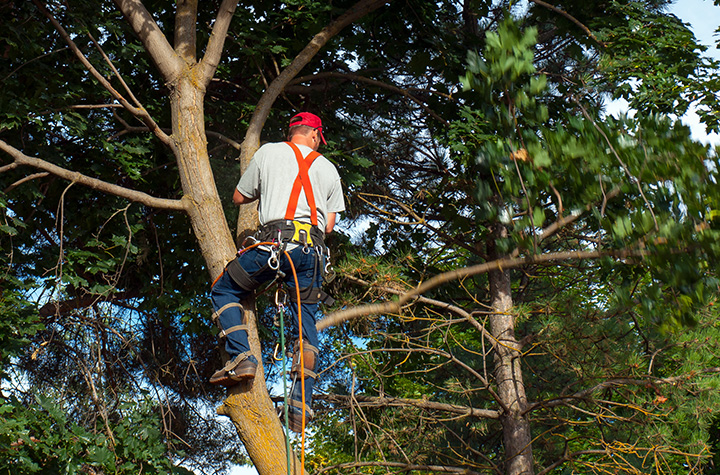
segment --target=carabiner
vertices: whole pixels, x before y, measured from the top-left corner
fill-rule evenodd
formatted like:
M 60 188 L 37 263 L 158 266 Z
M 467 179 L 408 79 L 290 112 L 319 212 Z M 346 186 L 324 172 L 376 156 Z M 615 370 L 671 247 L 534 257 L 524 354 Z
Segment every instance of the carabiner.
M 241 248 L 243 249 L 253 245 L 261 241 L 259 241 L 259 240 L 252 235 L 250 235 L 245 237 L 242 243 Z M 248 241 L 250 241 L 249 243 L 248 245 Z
M 283 358 L 278 358 L 277 356 L 279 348 L 279 343 L 276 343 L 274 350 L 273 357 L 274 360 L 277 361 L 282 361 Z
M 287 294 L 282 288 L 278 286 L 278 287 L 275 294 L 275 304 L 278 309 L 279 310 L 285 308 L 287 300 Z
M 278 270 L 279 268 L 279 260 L 275 248 L 271 248 L 270 255 L 267 262 L 268 263 L 268 267 L 273 270 Z

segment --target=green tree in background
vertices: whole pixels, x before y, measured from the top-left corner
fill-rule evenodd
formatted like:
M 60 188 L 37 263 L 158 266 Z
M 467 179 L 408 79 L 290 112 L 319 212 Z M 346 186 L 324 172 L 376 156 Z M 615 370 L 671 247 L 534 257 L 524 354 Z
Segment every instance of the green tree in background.
M 682 113 L 695 100 L 705 105 L 704 121 L 716 128 L 716 65 L 702 59 L 691 33 L 658 2 L 569 3 L 558 6 L 534 0 L 527 9 L 483 1 L 235 2 L 83 2 L 79 4 L 35 1 L 2 3 L 0 122 L 2 238 L 2 424 L 8 436 L 0 450 L 1 464 L 35 470 L 166 473 L 179 463 L 208 473 L 244 459 L 237 438 L 260 474 L 287 473 L 284 437 L 263 379 L 223 394 L 205 383 L 220 359 L 210 327 L 206 291 L 236 250 L 229 224 L 238 219 L 236 235 L 250 233 L 257 219 L 254 207 L 242 207 L 239 218 L 228 202 L 236 179 L 262 140 L 279 140 L 291 113 L 307 109 L 322 115 L 330 142 L 325 154 L 338 163 L 349 193 L 348 236 L 330 242 L 341 265 L 333 285 L 340 303 L 325 319 L 321 408 L 313 426 L 305 470 L 312 473 L 648 473 L 699 473 L 710 468 L 716 380 L 713 265 L 716 253 L 717 163 L 709 149 L 692 141 L 687 129 L 656 113 Z M 604 119 L 600 112 L 608 95 L 627 98 L 640 112 L 636 118 Z M 232 419 L 237 436 L 212 420 L 211 411 L 224 399 L 219 411 Z M 277 330 L 262 325 L 252 331 L 253 351 L 260 355 L 259 334 L 273 340 Z M 261 321 L 272 313 L 261 296 L 257 316 Z M 271 361 L 272 342 L 264 343 L 265 362 Z

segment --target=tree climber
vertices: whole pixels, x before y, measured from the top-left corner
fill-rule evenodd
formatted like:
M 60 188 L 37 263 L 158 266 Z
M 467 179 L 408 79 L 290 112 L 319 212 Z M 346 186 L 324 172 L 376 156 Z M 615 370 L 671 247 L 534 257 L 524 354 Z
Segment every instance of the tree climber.
M 289 407 L 291 431 L 302 432 L 302 403 L 309 420 L 317 356 L 318 338 L 316 326 L 318 303 L 325 295 L 320 289 L 327 256 L 323 237 L 334 229 L 337 213 L 346 210 L 339 175 L 333 164 L 317 152 L 320 142 L 326 144 L 322 131 L 322 120 L 314 114 L 303 112 L 292 117 L 289 124 L 288 141 L 263 145 L 254 155 L 234 191 L 233 202 L 239 205 L 259 200 L 258 211 L 261 226 L 253 239 L 265 243 L 239 251 L 238 256 L 229 263 L 212 288 L 211 297 L 217 321 L 230 359 L 224 367 L 213 374 L 209 383 L 228 387 L 255 378 L 257 359 L 250 352 L 246 327 L 246 313 L 240 302 L 263 283 L 279 277 L 288 287 L 292 314 L 290 332 L 294 343 L 292 372 L 293 378 Z M 297 304 L 297 286 L 300 290 L 304 369 L 300 368 Z M 303 402 L 300 374 L 305 376 L 305 398 Z M 296 288 L 292 265 L 298 281 Z

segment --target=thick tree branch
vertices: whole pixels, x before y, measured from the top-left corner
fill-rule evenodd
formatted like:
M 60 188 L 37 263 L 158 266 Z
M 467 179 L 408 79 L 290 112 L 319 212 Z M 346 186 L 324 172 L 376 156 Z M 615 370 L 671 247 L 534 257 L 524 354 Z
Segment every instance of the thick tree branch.
M 194 64 L 196 60 L 197 14 L 198 0 L 178 0 L 176 4 L 174 45 L 176 54 L 187 64 Z
M 207 87 L 214 75 L 221 58 L 228 29 L 238 3 L 237 0 L 223 0 L 213 27 L 211 35 L 209 39 L 205 54 L 200 64 L 201 79 L 200 80 L 204 87 Z
M 139 297 L 139 292 L 121 292 L 109 295 L 89 295 L 82 297 L 56 302 L 50 302 L 44 305 L 39 309 L 38 314 L 41 319 L 44 319 L 54 315 L 61 316 L 78 309 L 87 308 L 99 302 L 107 302 L 114 303 L 116 302 Z
M 631 257 L 641 257 L 649 254 L 648 250 L 637 249 L 639 250 L 579 251 L 557 252 L 523 258 L 505 258 L 440 274 L 426 281 L 412 290 L 400 295 L 397 300 L 374 304 L 363 305 L 345 310 L 340 310 L 329 314 L 323 319 L 318 322 L 317 327 L 320 331 L 348 320 L 368 315 L 377 314 L 398 313 L 406 303 L 443 284 L 492 271 L 504 270 L 534 264 L 571 260 L 596 259 L 606 257 L 621 259 Z
M 182 61 L 175 52 L 154 20 L 152 16 L 144 6 L 141 0 L 115 0 L 116 7 L 121 11 L 132 28 L 141 40 L 147 51 L 156 64 L 159 70 L 166 82 L 174 82 L 182 68 Z
M 241 158 L 241 168 L 244 170 L 253 154 L 258 148 L 260 141 L 260 134 L 274 102 L 288 84 L 311 60 L 324 45 L 334 36 L 340 32 L 343 28 L 387 3 L 390 0 L 361 0 L 345 13 L 332 22 L 316 35 L 283 71 L 274 79 L 258 102 L 249 125 L 243 142 Z
M 369 407 L 405 407 L 410 406 L 422 409 L 432 410 L 450 413 L 462 416 L 486 419 L 498 419 L 501 415 L 501 411 L 483 409 L 457 405 L 440 403 L 421 399 L 396 398 L 392 397 L 373 397 L 356 395 L 352 396 L 348 396 L 333 394 L 319 395 L 315 399 L 325 401 L 336 404 L 348 404 L 353 399 L 358 402 L 360 406 Z
M 154 197 L 150 195 L 106 182 L 91 177 L 59 167 L 44 160 L 28 156 L 24 154 L 0 139 L 0 149 L 12 156 L 16 166 L 23 165 L 46 171 L 47 172 L 71 182 L 80 184 L 102 192 L 110 194 L 149 206 L 154 208 L 186 211 L 186 202 L 185 198 L 179 200 L 158 198 Z M 2 168 L 5 169 L 10 167 L 8 166 Z

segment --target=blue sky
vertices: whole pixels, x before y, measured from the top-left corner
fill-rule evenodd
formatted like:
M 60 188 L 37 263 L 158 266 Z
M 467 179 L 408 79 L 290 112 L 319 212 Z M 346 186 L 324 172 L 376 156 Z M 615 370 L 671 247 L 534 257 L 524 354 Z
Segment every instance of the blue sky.
M 699 42 L 709 48 L 704 54 L 720 60 L 720 51 L 716 46 L 719 38 L 716 31 L 720 24 L 720 7 L 714 5 L 712 0 L 677 0 L 669 10 L 686 23 L 690 24 L 691 28 Z M 706 134 L 704 128 L 699 122 L 697 115 L 691 112 L 682 118 L 683 122 L 691 128 L 696 139 L 704 142 L 720 146 L 720 137 L 716 134 Z

